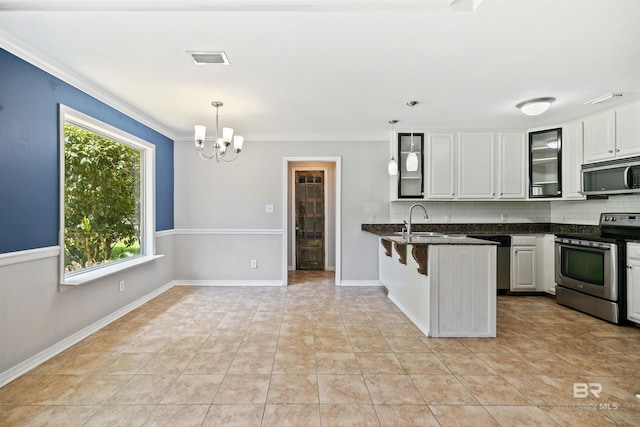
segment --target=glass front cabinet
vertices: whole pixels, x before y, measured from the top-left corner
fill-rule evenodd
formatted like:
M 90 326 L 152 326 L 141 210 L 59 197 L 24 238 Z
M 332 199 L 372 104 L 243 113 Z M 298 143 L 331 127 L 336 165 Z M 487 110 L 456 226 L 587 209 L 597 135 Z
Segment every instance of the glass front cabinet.
M 398 157 L 399 161 L 398 170 L 398 198 L 424 198 L 424 193 L 423 165 L 424 161 L 423 155 L 424 151 L 424 133 L 398 133 Z M 412 163 L 414 167 L 410 167 Z
M 531 132 L 529 132 L 529 198 L 541 198 L 562 197 L 561 149 L 562 143 L 562 128 L 553 129 Z

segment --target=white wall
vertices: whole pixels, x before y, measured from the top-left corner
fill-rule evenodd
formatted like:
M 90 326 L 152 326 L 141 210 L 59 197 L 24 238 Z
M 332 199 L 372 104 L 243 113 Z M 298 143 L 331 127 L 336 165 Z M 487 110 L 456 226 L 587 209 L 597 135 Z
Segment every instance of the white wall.
M 341 157 L 341 210 L 341 282 L 345 284 L 378 283 L 377 240 L 371 233 L 361 232 L 361 224 L 369 221 L 370 215 L 374 215 L 379 222 L 389 222 L 389 200 L 387 168 L 388 156 L 388 141 L 328 141 L 324 142 L 286 141 L 279 142 L 245 141 L 243 152 L 235 162 L 218 164 L 200 159 L 194 150 L 192 141 L 177 141 L 174 148 L 175 174 L 175 228 L 179 237 L 176 241 L 176 280 L 188 280 L 231 281 L 248 279 L 270 283 L 284 280 L 283 273 L 286 269 L 283 247 L 284 235 L 287 229 L 282 210 L 286 204 L 283 198 L 285 182 L 283 182 L 284 157 Z M 249 236 L 252 229 L 261 231 L 247 240 L 247 245 L 236 245 L 225 249 L 225 263 L 220 258 L 220 249 L 216 243 L 224 236 Z M 191 247 L 198 247 L 197 258 L 207 261 L 195 262 L 189 256 Z M 275 213 L 265 213 L 265 204 L 274 204 Z M 250 264 L 251 259 L 258 259 L 258 269 L 252 271 Z M 258 248 L 251 254 L 251 244 Z
M 169 234 L 156 238 L 156 252 L 166 256 L 153 261 L 62 292 L 58 292 L 58 257 L 54 247 L 43 249 L 50 255 L 23 262 L 11 262 L 10 257 L 19 257 L 21 253 L 6 254 L 0 268 L 0 387 L 6 377 L 11 378 L 9 370 L 104 318 L 112 315 L 124 307 L 169 283 L 174 276 L 173 267 L 173 237 Z M 125 280 L 125 291 L 119 292 L 119 280 Z

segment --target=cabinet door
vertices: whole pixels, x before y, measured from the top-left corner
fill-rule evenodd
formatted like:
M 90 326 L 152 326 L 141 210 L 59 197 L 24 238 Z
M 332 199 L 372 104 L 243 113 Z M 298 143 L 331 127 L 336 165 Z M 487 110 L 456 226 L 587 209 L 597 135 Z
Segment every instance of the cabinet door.
M 627 243 L 627 316 L 628 320 L 638 323 L 640 323 L 640 244 L 632 243 Z
M 616 109 L 616 153 L 617 157 L 624 157 L 640 155 L 640 103 L 636 103 Z
M 399 161 L 398 186 L 398 198 L 423 198 L 424 194 L 423 177 L 423 165 L 424 133 L 398 133 L 398 157 Z M 414 159 L 417 159 L 417 170 L 408 170 L 407 165 L 407 160 L 415 154 Z
M 511 134 L 499 134 L 499 189 L 498 198 L 503 199 L 522 199 L 526 198 L 526 165 L 527 153 L 524 133 L 515 133 Z
M 514 247 L 512 249 L 512 264 L 511 269 L 512 273 L 511 282 L 511 291 L 536 291 L 535 272 L 535 247 Z
M 562 167 L 561 162 L 562 128 L 556 128 L 532 132 L 529 132 L 529 176 L 530 180 L 529 197 L 535 198 L 562 197 Z
M 458 135 L 457 154 L 458 152 L 458 199 L 491 199 L 495 198 L 494 180 L 495 160 L 494 135 L 485 133 L 477 134 L 466 133 Z
M 583 163 L 583 135 L 582 122 L 574 122 L 563 127 L 562 156 L 562 174 L 563 198 L 568 199 L 583 199 L 586 197 L 581 193 L 582 187 L 581 167 Z
M 591 163 L 611 159 L 615 157 L 615 113 L 612 111 L 595 115 L 588 118 L 583 121 L 584 129 L 584 163 Z
M 427 197 L 435 199 L 455 199 L 455 138 L 454 134 L 428 134 L 427 163 Z

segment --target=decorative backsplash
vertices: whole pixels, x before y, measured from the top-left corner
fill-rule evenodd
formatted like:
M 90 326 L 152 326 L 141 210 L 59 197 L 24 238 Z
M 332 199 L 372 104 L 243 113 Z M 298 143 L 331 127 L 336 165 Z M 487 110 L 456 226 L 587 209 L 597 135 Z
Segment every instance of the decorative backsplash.
M 544 201 L 525 202 L 521 201 L 509 202 L 493 202 L 471 201 L 467 202 L 459 201 L 451 202 L 441 201 L 423 201 L 419 203 L 425 207 L 429 215 L 429 219 L 425 220 L 422 216 L 422 212 L 414 210 L 414 223 L 538 223 L 546 223 L 551 222 L 550 202 Z M 390 202 L 390 221 L 396 224 L 408 219 L 410 206 L 415 202 L 402 202 Z
M 640 212 L 640 195 L 633 194 L 631 195 L 615 195 L 603 200 L 567 201 L 561 201 L 550 203 L 550 221 L 554 223 L 564 223 L 583 224 L 598 225 L 600 213 L 606 212 L 615 213 L 631 212 L 636 213 Z

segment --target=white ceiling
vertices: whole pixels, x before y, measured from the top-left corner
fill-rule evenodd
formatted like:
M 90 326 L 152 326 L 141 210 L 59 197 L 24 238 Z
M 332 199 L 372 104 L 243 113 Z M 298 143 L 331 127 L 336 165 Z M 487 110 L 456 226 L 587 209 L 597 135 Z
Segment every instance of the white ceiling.
M 410 127 L 410 109 L 404 104 L 412 99 L 420 102 L 414 109 L 415 129 L 520 129 L 560 123 L 640 96 L 640 0 L 313 0 L 276 3 L 267 0 L 153 1 L 149 0 L 109 1 L 76 0 L 58 1 L 0 1 L 0 47 L 20 45 L 80 77 L 150 118 L 178 139 L 191 137 L 194 124 L 215 125 L 211 100 L 223 101 L 219 121 L 250 140 L 295 139 L 388 139 L 389 119 L 399 119 L 398 130 Z M 546 114 L 533 118 L 522 115 L 514 106 L 524 99 L 552 96 L 558 99 Z M 185 51 L 226 51 L 231 65 L 196 66 Z M 583 102 L 609 92 L 623 92 L 626 96 L 591 107 Z

